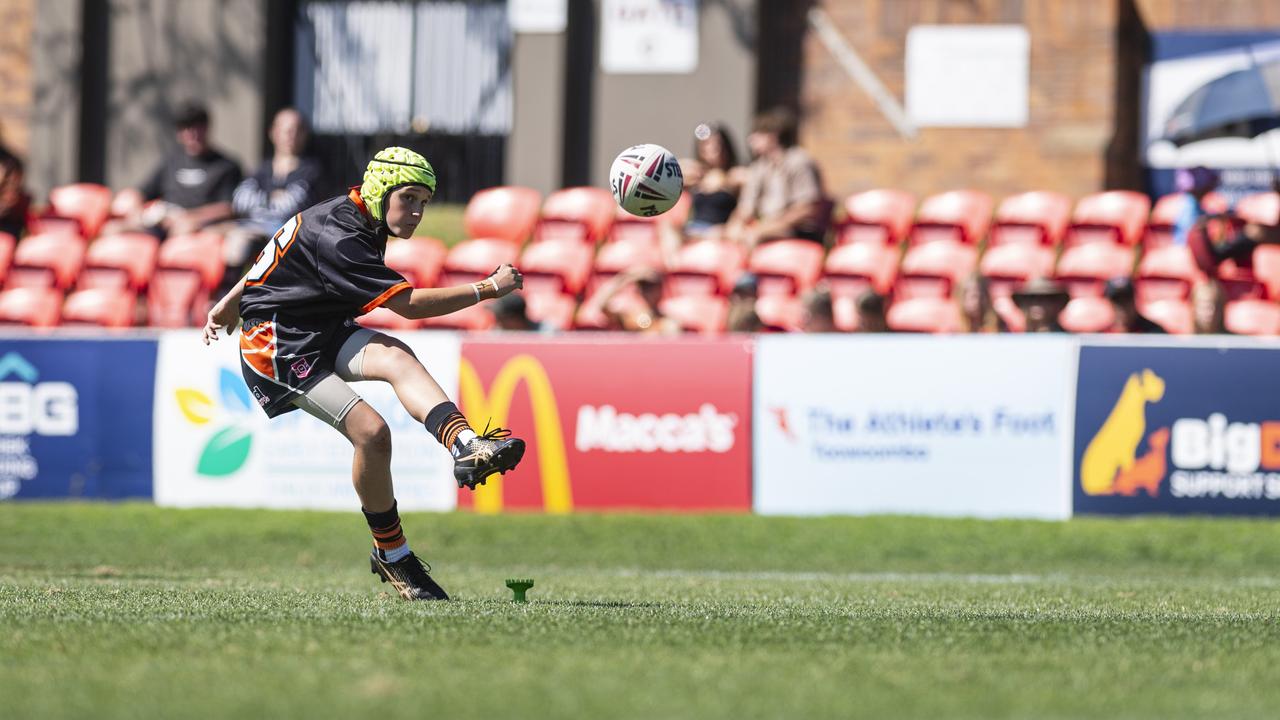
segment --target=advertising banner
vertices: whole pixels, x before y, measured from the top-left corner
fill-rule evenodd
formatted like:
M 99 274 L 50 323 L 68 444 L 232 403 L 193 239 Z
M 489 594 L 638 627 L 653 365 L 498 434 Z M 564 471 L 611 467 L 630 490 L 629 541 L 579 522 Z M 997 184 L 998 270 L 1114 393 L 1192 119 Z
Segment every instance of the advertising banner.
M 1280 514 L 1280 372 L 1280 346 L 1265 347 L 1245 342 L 1225 345 L 1192 347 L 1091 345 L 1081 347 L 1076 420 L 1074 506 L 1076 513 Z
M 655 340 L 618 336 L 601 336 L 588 339 L 469 339 L 463 343 L 460 388 L 463 412 L 479 432 L 487 422 L 510 429 L 529 443 L 522 465 L 504 477 L 495 477 L 475 492 L 460 490 L 458 503 L 484 513 L 510 509 L 544 509 L 549 512 L 567 512 L 577 509 L 750 510 L 750 451 L 751 341 L 747 339 L 697 339 Z
M 155 388 L 155 495 L 157 504 L 175 506 L 226 506 L 355 510 L 360 506 L 351 481 L 352 447 L 334 428 L 299 410 L 269 421 L 254 401 L 242 379 L 236 336 L 205 347 L 197 331 L 174 331 L 161 337 Z M 446 510 L 454 508 L 456 484 L 452 475 L 452 458 L 399 403 L 390 385 L 376 382 L 352 383 L 357 393 L 384 417 L 391 429 L 393 440 L 392 470 L 397 498 L 401 510 Z M 454 333 L 424 332 L 395 335 L 407 343 L 450 397 L 456 397 L 459 341 Z
M 152 386 L 156 357 L 156 342 L 145 339 L 95 340 L 24 339 L 0 337 L 0 498 L 130 498 L 151 496 Z
M 762 336 L 757 343 L 755 397 L 755 510 L 760 513 L 813 515 L 891 513 L 952 516 L 1066 518 L 1070 513 L 1071 424 L 1076 342 L 1066 337 Z

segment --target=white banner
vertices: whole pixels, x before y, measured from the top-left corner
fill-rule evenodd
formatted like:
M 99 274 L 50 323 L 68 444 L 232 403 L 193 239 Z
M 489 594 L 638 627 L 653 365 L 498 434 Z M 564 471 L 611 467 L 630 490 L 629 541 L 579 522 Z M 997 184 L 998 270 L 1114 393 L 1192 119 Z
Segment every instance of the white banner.
M 211 347 L 204 346 L 197 331 L 176 331 L 160 337 L 155 396 L 154 489 L 156 504 L 172 506 L 220 506 L 354 510 L 360 507 L 351 479 L 352 447 L 336 430 L 300 410 L 269 420 L 253 400 L 244 384 L 239 365 L 238 336 L 222 339 Z M 352 386 L 388 422 L 394 439 L 392 469 L 397 499 L 402 510 L 450 510 L 456 506 L 456 483 L 452 476 L 452 457 L 403 409 L 389 384 L 363 381 Z M 449 396 L 456 399 L 461 345 L 457 334 L 445 332 L 397 333 L 410 346 Z
M 908 30 L 905 62 L 907 114 L 916 127 L 1026 127 L 1029 115 L 1029 71 L 1030 39 L 1026 27 L 1019 25 L 917 25 Z
M 698 39 L 698 0 L 604 0 L 601 9 L 600 61 L 602 70 L 607 73 L 626 74 L 692 73 L 697 68 L 699 48 Z
M 1078 343 L 1068 337 L 856 337 L 787 335 L 760 337 L 756 351 L 754 409 L 754 509 L 765 514 L 864 514 L 881 513 L 989 517 L 1068 518 L 1071 512 L 1071 456 Z

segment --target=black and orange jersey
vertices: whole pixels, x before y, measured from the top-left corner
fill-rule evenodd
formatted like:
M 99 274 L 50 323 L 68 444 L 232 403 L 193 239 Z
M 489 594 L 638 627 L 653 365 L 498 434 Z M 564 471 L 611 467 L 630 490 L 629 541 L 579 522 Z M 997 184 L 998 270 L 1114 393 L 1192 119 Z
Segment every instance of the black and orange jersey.
M 356 189 L 350 193 L 318 204 L 294 216 L 279 229 L 259 255 L 247 275 L 239 310 L 242 317 L 248 319 L 294 318 L 300 321 L 342 320 L 364 314 L 383 304 L 394 295 L 411 287 L 404 277 L 386 266 L 384 258 L 388 230 L 373 223 Z

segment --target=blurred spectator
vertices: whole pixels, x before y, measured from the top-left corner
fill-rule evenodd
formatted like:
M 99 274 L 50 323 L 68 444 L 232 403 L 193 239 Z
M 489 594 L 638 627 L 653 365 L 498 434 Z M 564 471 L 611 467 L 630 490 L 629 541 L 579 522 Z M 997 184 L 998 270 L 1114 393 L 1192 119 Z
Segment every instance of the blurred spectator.
M 125 225 L 142 228 L 162 236 L 187 234 L 232 217 L 232 196 L 243 175 L 239 165 L 210 146 L 208 140 L 210 119 L 207 109 L 200 104 L 191 103 L 180 106 L 174 113 L 174 125 L 179 148 L 169 153 L 141 188 L 122 192 L 115 206 L 129 211 Z M 144 202 L 159 201 L 145 207 Z
M 1210 279 L 1201 282 L 1193 287 L 1191 296 L 1194 330 L 1195 334 L 1227 334 L 1225 323 L 1225 295 L 1219 283 L 1214 280 Z
M 637 267 L 616 275 L 604 285 L 591 302 L 608 318 L 612 329 L 643 333 L 668 335 L 679 334 L 682 330 L 679 324 L 661 313 L 660 304 L 662 298 L 664 275 L 653 267 Z M 634 294 L 623 292 L 632 287 L 636 290 Z
M 764 326 L 755 311 L 755 305 L 758 295 L 758 279 L 753 273 L 747 272 L 739 276 L 732 289 L 729 296 L 729 305 L 727 317 L 727 331 L 732 332 L 760 332 Z
M 683 229 L 673 227 L 659 218 L 657 225 L 661 237 L 663 252 L 668 259 L 673 258 L 680 245 L 688 238 L 720 238 L 738 202 L 738 198 L 745 176 L 745 168 L 739 166 L 736 149 L 726 128 L 718 124 L 699 126 L 699 130 L 707 130 L 706 138 L 695 139 L 694 157 L 680 160 L 686 188 L 690 195 L 692 206 L 689 218 Z
M 485 305 L 495 319 L 495 329 L 509 331 L 529 331 L 533 332 L 550 330 L 546 325 L 532 321 L 527 314 L 527 306 L 524 297 L 518 293 L 511 293 Z
M 1174 224 L 1173 231 L 1173 244 L 1178 245 L 1185 245 L 1191 230 L 1206 213 L 1202 204 L 1204 197 L 1217 188 L 1221 182 L 1217 172 L 1201 166 L 1179 169 L 1175 172 L 1175 188 L 1184 198 L 1183 206 Z
M 1025 317 L 1025 333 L 1046 332 L 1066 332 L 1058 321 L 1058 317 L 1071 298 L 1063 287 L 1052 281 L 1044 278 L 1035 278 L 1025 283 L 1013 293 L 1013 300 Z
M 973 273 L 957 284 L 955 294 L 957 303 L 961 310 L 962 331 L 972 333 L 993 333 L 1006 332 L 1008 329 L 1005 323 L 995 310 L 991 299 L 988 281 L 980 273 Z
M 857 324 L 857 332 L 866 333 L 882 333 L 890 331 L 887 323 L 886 310 L 886 298 L 873 290 L 866 290 L 856 300 Z
M 0 145 L 0 232 L 8 233 L 16 238 L 21 236 L 25 231 L 30 207 L 30 196 L 24 188 L 25 173 L 23 161 L 6 148 Z
M 323 169 L 318 160 L 304 154 L 309 133 L 305 120 L 297 110 L 285 107 L 275 115 L 269 133 L 274 153 L 263 162 L 256 173 L 246 178 L 235 187 L 232 199 L 233 210 L 241 220 L 228 230 L 224 243 L 227 266 L 238 270 L 256 253 L 266 239 L 275 233 L 288 219 L 321 199 L 318 192 L 322 181 Z M 238 279 L 239 272 L 230 272 Z
M 1115 315 L 1114 332 L 1137 334 L 1165 334 L 1166 332 L 1162 326 L 1141 315 L 1137 307 L 1134 287 L 1129 277 L 1116 277 L 1107 282 L 1103 294 L 1111 302 Z
M 1227 259 L 1231 260 L 1241 267 L 1252 267 L 1253 250 L 1263 244 L 1280 244 L 1280 218 L 1274 218 L 1265 224 L 1252 220 L 1245 220 L 1231 212 L 1221 214 L 1200 216 L 1187 235 L 1187 244 L 1201 269 L 1210 276 L 1216 275 L 1217 266 Z
M 748 143 L 753 156 L 737 206 L 725 229 L 725 237 L 750 248 L 766 240 L 782 238 L 801 238 L 823 243 L 830 220 L 830 203 L 825 196 L 819 169 L 807 152 L 796 146 L 797 122 L 794 113 L 780 106 L 757 115 Z
M 838 332 L 834 319 L 832 297 L 828 288 L 818 287 L 805 294 L 802 298 L 802 316 L 800 330 L 804 332 L 815 333 L 825 333 Z

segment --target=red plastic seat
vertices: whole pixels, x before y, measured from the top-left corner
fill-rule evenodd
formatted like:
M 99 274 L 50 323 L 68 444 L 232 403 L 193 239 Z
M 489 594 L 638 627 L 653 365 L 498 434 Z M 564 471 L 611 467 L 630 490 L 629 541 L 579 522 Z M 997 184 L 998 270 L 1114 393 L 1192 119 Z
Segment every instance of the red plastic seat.
M 216 233 L 203 232 L 182 236 L 172 237 L 161 243 L 157 263 L 157 272 L 183 270 L 195 273 L 204 288 L 214 288 L 221 282 L 225 269 L 222 248 L 222 237 Z
M 528 318 L 535 323 L 542 323 L 558 330 L 572 329 L 577 303 L 572 295 L 549 293 L 526 293 L 526 313 Z
M 1064 284 L 1073 298 L 1088 295 L 1097 296 L 1101 295 L 1106 281 L 1112 278 L 1130 275 L 1133 261 L 1133 248 L 1110 243 L 1098 242 L 1067 248 L 1059 260 L 1056 277 L 1060 283 Z
M 728 301 L 724 297 L 705 295 L 688 295 L 668 298 L 661 301 L 659 308 L 663 315 L 676 321 L 684 331 L 708 335 L 722 334 L 726 329 L 728 316 Z
M 987 249 L 979 265 L 979 272 L 987 279 L 989 291 L 992 297 L 1010 297 L 1014 288 L 1035 277 L 1049 277 L 1053 272 L 1053 251 L 1044 245 L 1019 242 L 1012 242 Z
M 544 241 L 528 245 L 521 257 L 519 267 L 523 275 L 526 301 L 539 294 L 565 294 L 576 297 L 583 291 L 592 267 L 592 247 L 583 243 L 567 241 Z
M 803 302 L 797 297 L 781 295 L 768 295 L 758 299 L 753 308 L 765 331 L 780 332 L 796 332 L 801 330 L 804 314 Z
M 406 318 L 385 307 L 377 307 L 372 311 L 357 318 L 357 322 L 364 327 L 379 329 L 404 330 L 412 330 L 423 327 L 424 321 Z
M 894 297 L 900 300 L 926 296 L 949 297 L 955 284 L 962 278 L 972 273 L 977 263 L 976 247 L 952 241 L 938 240 L 909 248 L 902 262 L 898 278 L 894 286 Z
M 1080 296 L 1069 301 L 1058 317 L 1059 324 L 1068 332 L 1079 333 L 1102 333 L 1110 331 L 1115 322 L 1114 308 L 1109 300 L 1094 296 Z
M 1164 245 L 1149 248 L 1142 257 L 1137 270 L 1134 283 L 1136 300 L 1141 305 L 1159 300 L 1187 300 L 1190 296 L 1191 288 L 1205 277 L 1199 268 L 1190 249 L 1185 246 Z
M 609 244 L 618 243 L 636 243 L 656 248 L 659 244 L 658 223 L 666 223 L 678 230 L 686 224 L 692 208 L 692 200 L 689 192 L 683 192 L 675 205 L 665 213 L 656 216 L 646 217 L 632 215 L 618 206 L 608 237 Z
M 709 239 L 689 243 L 680 248 L 669 269 L 666 284 L 666 292 L 672 296 L 728 294 L 744 267 L 745 254 L 740 246 L 726 241 Z
M 761 297 L 772 294 L 796 295 L 812 289 L 821 275 L 825 250 L 822 246 L 811 241 L 795 239 L 782 239 L 763 243 L 754 249 L 748 263 L 748 269 L 758 277 L 758 293 Z
M 1143 237 L 1142 244 L 1148 250 L 1172 244 L 1174 226 L 1183 209 L 1187 196 L 1183 193 L 1172 193 L 1159 198 L 1152 209 Z M 1228 207 L 1226 197 L 1216 192 L 1210 192 L 1202 199 L 1201 205 L 1209 213 L 1214 214 L 1224 212 Z
M 835 241 L 837 245 L 864 243 L 879 245 L 895 245 L 905 237 L 910 228 L 916 205 L 916 196 L 904 191 L 891 189 L 874 189 L 849 196 L 844 203 L 846 218 L 837 228 Z
M 909 240 L 912 245 L 921 244 L 938 240 L 948 240 L 969 245 L 976 245 L 985 238 L 991 219 L 993 201 L 987 194 L 972 190 L 955 190 L 931 196 L 922 201 L 910 231 Z
M 22 325 L 40 328 L 54 327 L 58 324 L 62 299 L 62 293 L 50 287 L 20 287 L 0 292 L 0 325 Z
M 1162 327 L 1167 333 L 1179 335 L 1192 334 L 1194 330 L 1193 310 L 1190 301 L 1175 299 L 1160 299 L 1145 304 L 1139 305 L 1141 314 Z
M 384 260 L 389 268 L 398 272 L 415 288 L 436 287 L 447 252 L 443 242 L 435 238 L 423 237 L 411 237 L 400 239 L 393 239 L 387 243 Z
M 86 244 L 77 236 L 66 233 L 47 233 L 28 236 L 18 243 L 6 281 L 6 288 L 48 286 L 64 291 L 72 286 L 83 264 Z
M 1227 301 L 1247 299 L 1264 299 L 1267 295 L 1267 288 L 1255 273 L 1251 262 L 1246 266 L 1241 266 L 1233 260 L 1226 260 L 1217 266 L 1217 279 Z
M 538 220 L 539 206 L 542 201 L 541 193 L 531 188 L 512 186 L 501 186 L 482 190 L 474 194 L 468 203 L 464 215 L 464 227 L 469 238 L 490 238 L 499 239 L 518 246 L 524 243 L 532 234 Z
M 1256 278 L 1265 288 L 1267 297 L 1274 300 L 1280 300 L 1280 246 L 1265 244 L 1255 248 L 1252 258 L 1253 271 Z
M 886 322 L 891 330 L 897 332 L 928 333 L 955 333 L 961 330 L 961 313 L 956 303 L 948 298 L 926 297 L 895 301 L 890 307 L 886 316 Z
M 77 288 L 84 289 L 103 287 L 126 288 L 136 292 L 146 287 L 155 268 L 160 244 L 156 237 L 147 233 L 126 233 L 103 237 L 91 243 L 88 248 L 83 269 L 77 282 Z
M 40 232 L 69 229 L 67 221 L 74 223 L 75 232 L 84 238 L 95 238 L 110 214 L 112 194 L 110 189 L 101 185 L 90 183 L 77 183 L 56 187 L 50 191 L 48 208 L 33 220 L 33 231 Z
M 860 320 L 857 309 L 857 297 L 839 296 L 833 294 L 832 300 L 833 322 L 838 330 L 844 332 L 856 332 L 860 326 Z
M 1225 324 L 1227 331 L 1234 334 L 1260 336 L 1274 336 L 1280 334 L 1280 307 L 1275 302 L 1257 299 L 1244 299 L 1227 302 L 1225 309 Z
M 828 255 L 824 265 L 824 278 L 831 290 L 833 297 L 846 297 L 855 298 L 869 288 L 881 294 L 887 294 L 892 287 L 898 270 L 898 253 L 895 247 L 867 242 L 855 242 L 835 247 Z
M 78 290 L 67 296 L 62 309 L 61 325 L 87 325 L 111 328 L 126 328 L 134 325 L 136 302 L 136 295 L 132 290 L 122 287 L 99 287 Z
M 543 204 L 542 215 L 535 228 L 535 240 L 540 241 L 566 241 L 593 244 L 607 236 L 616 212 L 616 204 L 611 193 L 602 188 L 588 186 L 563 189 L 552 193 Z
M 149 324 L 158 327 L 180 327 L 203 324 L 204 316 L 208 309 L 210 292 L 220 283 L 225 267 L 222 252 L 222 237 L 211 233 L 198 233 L 190 235 L 170 238 L 161 245 L 156 268 L 148 287 L 147 304 Z
M 642 242 L 620 241 L 602 245 L 595 259 L 591 273 L 586 285 L 584 304 L 588 302 L 601 288 L 609 280 L 620 273 L 633 268 L 649 268 L 664 269 L 663 257 L 657 247 Z
M 17 240 L 13 236 L 7 233 L 0 233 L 0 285 L 3 285 L 12 262 Z
M 994 221 L 989 233 L 988 248 L 1014 244 L 1054 247 L 1060 244 L 1069 222 L 1071 210 L 1071 199 L 1062 194 L 1048 191 L 1030 191 L 1004 198 L 997 208 Z
M 1097 242 L 1110 242 L 1130 246 L 1136 245 L 1142 237 L 1150 210 L 1150 200 L 1146 195 L 1132 191 L 1108 191 L 1083 197 L 1077 205 L 1063 243 L 1070 247 Z
M 488 303 L 481 303 L 447 315 L 427 318 L 422 321 L 422 326 L 431 329 L 445 329 L 471 331 L 481 331 L 489 329 L 494 326 L 495 322 L 494 316 L 488 307 Z
M 451 248 L 445 257 L 442 271 L 438 280 L 441 286 L 451 286 L 477 281 L 487 276 L 502 264 L 515 263 L 519 255 L 519 247 L 502 239 L 483 238 L 464 241 Z
M 1244 221 L 1273 226 L 1280 225 L 1280 193 L 1269 192 L 1255 194 L 1244 197 L 1236 205 L 1235 212 Z

